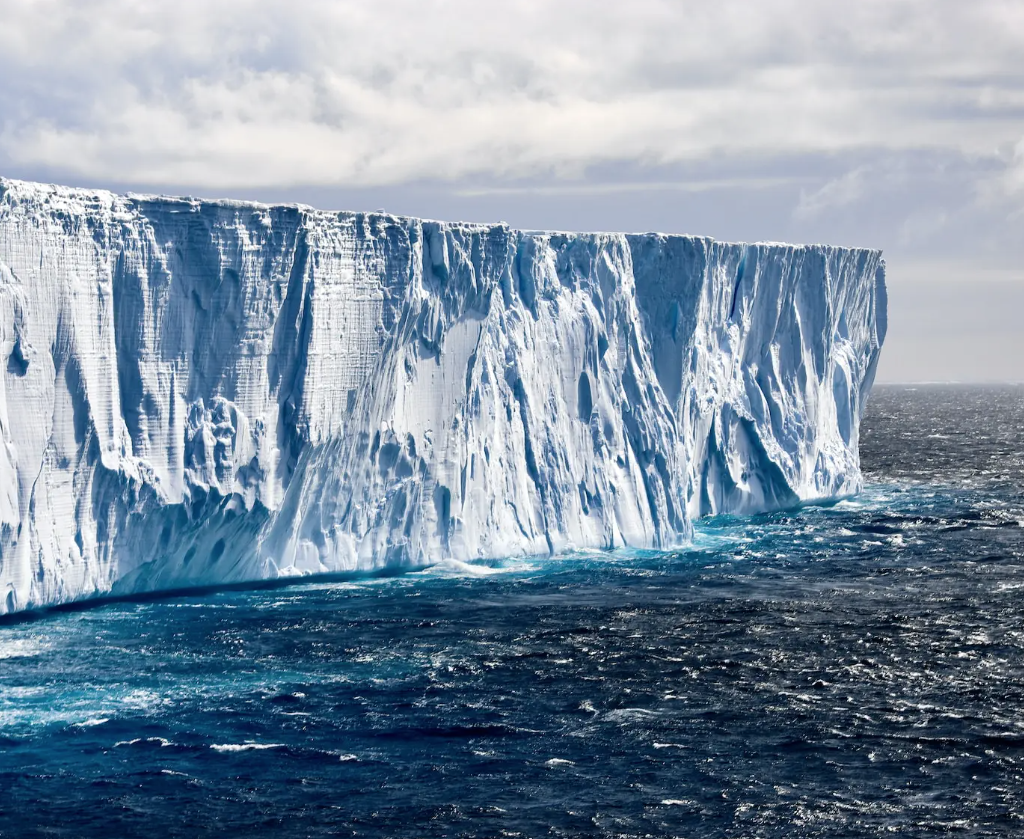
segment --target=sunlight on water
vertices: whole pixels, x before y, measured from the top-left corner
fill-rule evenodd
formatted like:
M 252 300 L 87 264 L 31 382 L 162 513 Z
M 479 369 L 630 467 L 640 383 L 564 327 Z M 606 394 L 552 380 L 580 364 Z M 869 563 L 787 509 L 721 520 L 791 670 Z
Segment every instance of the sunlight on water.
M 583 552 L 554 558 L 439 564 L 401 577 L 304 581 L 287 588 L 120 602 L 5 622 L 0 635 L 0 835 L 150 836 L 244 835 L 321 836 L 419 836 L 1008 836 L 1023 833 L 1024 795 L 1024 491 L 1024 390 L 881 390 L 873 400 L 862 446 L 869 485 L 860 497 L 745 519 L 726 517 L 698 522 L 693 544 L 680 551 Z M 993 429 L 985 443 L 966 432 L 984 421 Z M 11 810 L 7 801 L 40 802 Z

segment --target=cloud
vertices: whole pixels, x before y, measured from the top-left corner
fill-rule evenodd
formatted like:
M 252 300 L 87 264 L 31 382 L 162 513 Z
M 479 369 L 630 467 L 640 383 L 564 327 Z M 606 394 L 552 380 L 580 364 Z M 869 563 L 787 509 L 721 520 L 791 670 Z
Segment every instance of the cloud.
M 653 167 L 725 157 L 842 153 L 857 149 L 932 150 L 981 155 L 1018 139 L 1024 88 L 1018 57 L 1024 53 L 1024 6 L 1009 0 L 869 0 L 854 5 L 836 0 L 722 0 L 718 3 L 641 0 L 620 4 L 565 0 L 505 0 L 500 5 L 469 0 L 315 0 L 286 4 L 262 0 L 150 3 L 139 0 L 0 0 L 0 165 L 43 170 L 75 179 L 224 188 L 310 184 L 370 186 L 422 180 L 577 178 L 590 167 L 623 161 Z M 807 197 L 801 212 L 852 199 L 860 182 L 852 176 Z
M 931 241 L 948 227 L 950 223 L 950 216 L 945 210 L 930 209 L 923 209 L 913 213 L 906 218 L 900 228 L 899 241 L 904 247 L 927 243 Z
M 829 209 L 847 206 L 856 202 L 864 196 L 867 190 L 867 177 L 871 169 L 866 166 L 861 166 L 837 178 L 830 180 L 818 189 L 809 193 L 802 189 L 799 203 L 793 212 L 796 219 L 810 219 Z
M 978 174 L 975 184 L 975 203 L 981 208 L 1009 213 L 1009 219 L 1017 219 L 1024 214 L 1024 136 L 1015 143 L 1005 143 L 992 158 L 991 164 Z
M 454 194 L 461 197 L 506 196 L 584 196 L 613 195 L 627 193 L 657 193 L 661 192 L 692 193 L 737 190 L 745 191 L 760 190 L 771 190 L 797 183 L 802 179 L 791 176 L 770 176 L 769 177 L 695 178 L 688 180 L 605 181 L 593 182 L 566 180 L 553 183 L 536 183 L 518 186 L 503 186 L 463 187 L 456 189 Z
M 1024 137 L 1022 137 L 1015 146 L 1013 155 L 1006 169 L 1003 186 L 1006 193 L 1013 195 L 1024 193 Z

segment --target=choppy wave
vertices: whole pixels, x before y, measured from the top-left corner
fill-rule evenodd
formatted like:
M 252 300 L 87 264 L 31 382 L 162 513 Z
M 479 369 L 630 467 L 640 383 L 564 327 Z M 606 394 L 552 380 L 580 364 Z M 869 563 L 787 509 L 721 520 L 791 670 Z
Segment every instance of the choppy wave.
M 1024 425 L 1024 390 L 881 390 L 873 400 L 862 446 L 870 486 L 857 498 L 747 519 L 723 518 L 700 522 L 692 548 L 677 552 L 584 553 L 550 559 L 441 566 L 401 577 L 338 581 L 306 580 L 292 588 L 120 603 L 0 627 L 0 805 L 0 835 L 50 835 L 75 826 L 74 835 L 160 835 L 675 836 L 1010 836 L 1024 833 Z

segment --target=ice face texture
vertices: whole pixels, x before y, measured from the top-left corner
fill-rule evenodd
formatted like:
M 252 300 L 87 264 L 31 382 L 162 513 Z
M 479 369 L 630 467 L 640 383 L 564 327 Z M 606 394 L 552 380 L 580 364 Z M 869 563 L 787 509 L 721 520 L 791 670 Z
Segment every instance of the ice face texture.
M 726 244 L 689 236 L 519 232 L 504 225 L 447 224 L 374 213 L 328 213 L 305 207 L 128 196 L 0 179 L 0 613 L 95 596 L 300 575 L 617 546 L 669 547 L 687 541 L 694 516 L 767 510 L 859 490 L 858 426 L 887 325 L 884 268 L 879 251 L 816 246 Z

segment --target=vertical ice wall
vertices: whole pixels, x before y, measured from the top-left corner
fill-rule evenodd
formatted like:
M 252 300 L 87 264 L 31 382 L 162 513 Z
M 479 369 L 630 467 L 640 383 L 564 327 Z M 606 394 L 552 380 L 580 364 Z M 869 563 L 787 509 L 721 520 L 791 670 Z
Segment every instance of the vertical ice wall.
M 885 331 L 884 269 L 879 252 L 815 246 L 732 245 L 686 236 L 530 233 L 499 226 L 436 223 L 379 214 L 329 213 L 298 207 L 133 197 L 0 180 L 0 613 L 103 593 L 490 556 L 555 552 L 577 547 L 670 546 L 688 538 L 692 516 L 721 512 L 753 512 L 858 489 L 857 427 Z

